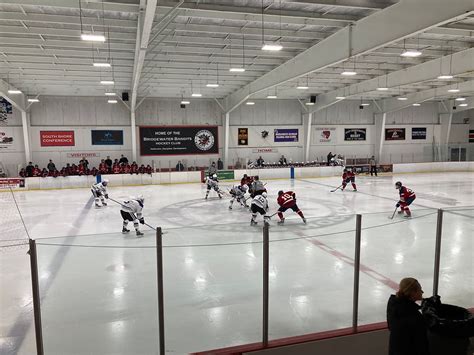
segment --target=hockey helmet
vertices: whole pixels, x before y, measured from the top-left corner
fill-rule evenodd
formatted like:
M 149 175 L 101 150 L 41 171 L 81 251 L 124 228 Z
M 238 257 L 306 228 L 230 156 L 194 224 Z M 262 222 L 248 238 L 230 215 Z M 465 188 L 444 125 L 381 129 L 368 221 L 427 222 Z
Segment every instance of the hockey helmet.
M 283 192 L 285 191 L 282 190 L 278 191 L 278 196 L 282 196 L 281 195 L 285 193 Z
M 136 200 L 142 204 L 144 203 L 144 199 L 143 195 L 138 195 L 136 199 Z
M 212 177 L 213 179 L 217 179 L 217 174 L 213 174 Z
M 243 178 L 247 178 L 248 176 L 249 175 L 245 174 L 244 173 Z
M 239 186 L 239 189 L 245 193 L 246 191 L 247 193 L 248 186 L 246 185 L 243 185 Z
M 259 180 L 259 176 L 257 174 L 255 177 L 254 175 L 254 180 Z
M 264 191 L 261 195 L 265 198 L 267 198 L 267 193 L 265 192 Z
M 103 180 L 102 181 L 102 185 L 107 186 L 109 182 L 109 180 L 105 179 Z
M 402 183 L 399 181 L 398 180 L 395 184 L 396 189 L 400 189 L 402 187 Z

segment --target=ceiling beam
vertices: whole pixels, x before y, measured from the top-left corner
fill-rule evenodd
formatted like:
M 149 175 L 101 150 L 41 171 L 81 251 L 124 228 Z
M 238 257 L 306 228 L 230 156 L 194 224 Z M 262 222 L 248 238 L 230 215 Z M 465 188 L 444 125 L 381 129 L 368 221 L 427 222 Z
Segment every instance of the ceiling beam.
M 374 10 L 381 9 L 392 5 L 396 2 L 392 1 L 387 1 L 383 2 L 379 1 L 363 0 L 284 0 L 281 2 L 294 3 L 298 3 L 319 5 L 339 7 L 347 8 L 368 9 L 372 9 Z
M 449 22 L 467 17 L 474 12 L 473 0 L 458 0 L 454 2 L 447 2 L 443 0 L 402 0 L 398 3 L 359 21 L 353 26 L 349 26 L 339 31 L 246 86 L 225 98 L 226 108 L 230 111 L 239 105 L 252 94 L 265 90 L 290 80 L 344 61 L 349 57 L 362 55 L 373 51 L 395 42 Z M 348 51 L 349 37 L 352 50 Z M 436 8 L 436 11 L 425 11 L 429 8 Z M 384 27 L 385 31 L 373 31 Z

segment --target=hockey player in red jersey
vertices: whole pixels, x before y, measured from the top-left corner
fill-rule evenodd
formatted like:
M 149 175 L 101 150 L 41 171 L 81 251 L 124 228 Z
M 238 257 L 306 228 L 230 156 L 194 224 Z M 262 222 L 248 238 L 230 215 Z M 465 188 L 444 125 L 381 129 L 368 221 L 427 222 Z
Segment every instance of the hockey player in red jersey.
M 340 190 L 344 191 L 345 187 L 350 181 L 355 192 L 357 189 L 355 182 L 355 169 L 353 168 L 352 170 L 346 169 L 344 169 L 342 177 L 343 181 L 342 182 L 342 189 Z
M 250 187 L 250 186 L 253 181 L 253 177 L 250 177 L 246 174 L 244 174 L 241 180 L 241 186 L 246 185 L 248 186 L 246 187 Z
M 284 224 L 285 217 L 284 219 L 283 213 L 288 209 L 291 209 L 299 215 L 302 219 L 305 224 L 307 223 L 302 211 L 299 208 L 296 203 L 296 196 L 293 191 L 289 191 L 285 192 L 281 190 L 278 193 L 277 203 L 278 203 L 280 207 L 278 210 L 278 215 L 280 219 L 277 223 L 281 225 Z
M 401 214 L 405 211 L 405 217 L 411 217 L 411 212 L 408 206 L 416 199 L 416 196 L 414 192 L 410 189 L 402 185 L 402 184 L 399 180 L 395 185 L 396 189 L 399 190 L 400 199 L 399 201 L 396 205 L 397 209 L 399 207 L 402 209 L 397 213 Z

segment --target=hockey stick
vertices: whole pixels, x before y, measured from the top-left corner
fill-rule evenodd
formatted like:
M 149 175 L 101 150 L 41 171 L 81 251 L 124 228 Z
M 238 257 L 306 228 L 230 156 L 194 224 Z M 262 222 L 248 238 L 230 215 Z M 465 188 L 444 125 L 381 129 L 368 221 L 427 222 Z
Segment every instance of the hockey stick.
M 127 207 L 121 203 L 120 202 L 109 197 L 108 199 L 118 204 L 123 207 Z M 146 223 L 142 223 L 151 229 L 156 231 L 156 228 L 152 226 L 145 222 Z M 130 212 L 129 213 L 136 219 L 137 219 L 134 213 Z M 165 232 L 162 233 L 165 234 Z
M 395 215 L 396 211 L 397 212 L 398 207 L 397 205 L 392 215 L 390 215 L 392 216 L 387 218 L 392 219 L 393 219 Z
M 330 192 L 334 192 L 341 188 L 343 185 L 342 184 L 335 189 L 330 191 Z

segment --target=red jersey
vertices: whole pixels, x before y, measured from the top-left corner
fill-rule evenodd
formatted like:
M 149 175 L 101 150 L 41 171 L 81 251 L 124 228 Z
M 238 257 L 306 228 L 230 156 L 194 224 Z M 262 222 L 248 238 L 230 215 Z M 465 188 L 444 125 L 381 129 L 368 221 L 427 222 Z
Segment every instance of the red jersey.
M 123 168 L 123 173 L 127 173 L 126 174 L 130 173 L 131 169 L 130 165 L 126 164 L 128 165 L 124 165 Z
M 253 177 L 247 176 L 248 177 L 243 177 L 241 180 L 241 186 L 246 185 L 250 185 L 253 181 Z
M 131 167 L 131 173 L 136 173 L 137 175 L 138 171 L 139 168 L 137 164 L 132 164 Z
M 346 171 L 348 172 L 344 172 L 342 176 L 343 181 L 344 180 L 349 179 L 356 176 L 355 175 L 352 171 Z
M 38 168 L 34 168 L 33 172 L 33 176 L 36 177 L 40 177 L 42 175 L 42 171 Z
M 291 207 L 295 205 L 296 203 L 296 197 L 294 192 L 292 191 L 288 191 L 284 193 L 277 198 L 277 202 L 280 206 L 285 207 Z
M 119 174 L 121 173 L 121 169 L 119 165 L 117 164 L 113 166 L 113 173 L 115 174 Z
M 415 192 L 410 189 L 404 186 L 402 186 L 399 191 L 401 201 L 407 201 L 408 199 L 416 197 Z
M 149 165 L 147 165 L 146 169 L 146 173 L 148 174 L 152 174 L 153 170 L 153 168 Z

